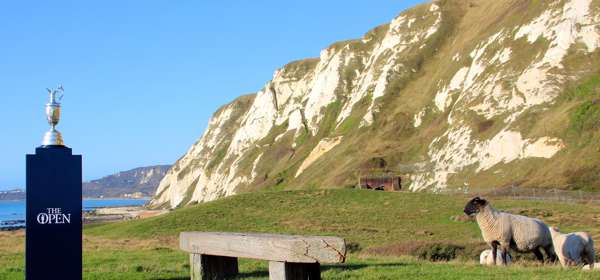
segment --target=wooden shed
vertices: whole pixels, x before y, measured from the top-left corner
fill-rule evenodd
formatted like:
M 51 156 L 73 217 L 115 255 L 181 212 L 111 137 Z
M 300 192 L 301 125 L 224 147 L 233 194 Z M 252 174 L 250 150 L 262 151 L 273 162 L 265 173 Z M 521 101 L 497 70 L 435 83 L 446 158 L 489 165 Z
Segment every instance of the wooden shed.
M 361 176 L 359 180 L 359 189 L 368 189 L 386 191 L 400 191 L 402 188 L 402 181 L 400 176 L 390 175 L 381 175 L 377 176 Z

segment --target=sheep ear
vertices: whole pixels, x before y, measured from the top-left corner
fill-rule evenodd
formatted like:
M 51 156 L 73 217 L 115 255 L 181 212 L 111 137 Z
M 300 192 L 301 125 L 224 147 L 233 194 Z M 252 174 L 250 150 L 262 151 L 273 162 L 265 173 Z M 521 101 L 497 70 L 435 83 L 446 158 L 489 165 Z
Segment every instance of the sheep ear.
M 484 199 L 477 197 L 477 200 L 478 204 L 482 205 L 486 205 L 487 203 L 488 202 Z

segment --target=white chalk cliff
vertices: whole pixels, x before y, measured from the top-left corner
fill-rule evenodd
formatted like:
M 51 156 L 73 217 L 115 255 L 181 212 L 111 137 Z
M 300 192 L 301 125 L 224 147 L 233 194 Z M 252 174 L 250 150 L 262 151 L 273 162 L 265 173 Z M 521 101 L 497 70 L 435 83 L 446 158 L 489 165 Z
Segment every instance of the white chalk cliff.
M 275 72 L 271 81 L 255 94 L 241 97 L 218 110 L 211 119 L 205 133 L 171 169 L 163 179 L 152 202 L 155 207 L 174 207 L 213 200 L 236 193 L 266 188 L 343 187 L 355 183 L 357 171 L 373 158 L 384 158 L 388 173 L 412 165 L 410 172 L 402 170 L 410 190 L 438 190 L 483 184 L 506 184 L 516 182 L 535 185 L 560 184 L 568 179 L 558 178 L 548 181 L 538 169 L 570 149 L 566 136 L 570 110 L 577 106 L 560 99 L 565 89 L 594 74 L 600 64 L 594 63 L 600 46 L 600 5 L 591 0 L 537 1 L 447 0 L 424 4 L 403 12 L 389 23 L 369 31 L 362 39 L 335 43 L 321 52 L 320 57 L 290 63 Z

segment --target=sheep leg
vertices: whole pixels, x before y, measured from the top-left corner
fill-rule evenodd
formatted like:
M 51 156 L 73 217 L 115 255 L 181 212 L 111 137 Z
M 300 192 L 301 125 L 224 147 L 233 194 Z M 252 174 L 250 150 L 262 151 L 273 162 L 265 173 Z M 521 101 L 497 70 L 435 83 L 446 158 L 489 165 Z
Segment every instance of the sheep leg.
M 502 264 L 504 265 L 508 265 L 508 250 L 506 248 L 502 248 L 501 251 Z
M 543 248 L 550 263 L 553 263 L 557 261 L 557 256 L 552 245 L 548 246 Z
M 533 250 L 534 255 L 536 256 L 537 260 L 543 263 L 544 263 L 544 257 L 541 251 L 540 252 L 540 248 L 538 247 Z
M 561 255 L 562 256 L 558 256 L 559 262 L 560 263 L 562 267 L 567 267 L 568 265 L 568 260 L 567 260 Z
M 564 265 L 565 267 L 572 266 L 576 266 L 577 264 L 578 263 L 574 260 L 570 258 L 567 258 L 566 256 L 565 261 L 565 265 Z
M 590 249 L 589 247 L 586 251 L 586 259 L 592 270 L 594 269 L 595 259 L 595 251 L 592 245 Z
M 502 258 L 502 265 L 508 265 L 508 249 L 509 245 L 505 243 L 506 244 L 500 245 L 500 255 Z
M 582 256 L 580 255 L 576 255 L 569 259 L 571 260 L 571 265 L 574 266 L 580 266 L 582 263 Z
M 497 251 L 498 243 L 496 242 L 492 242 L 491 247 L 492 245 L 492 250 L 493 264 L 496 265 L 497 263 Z

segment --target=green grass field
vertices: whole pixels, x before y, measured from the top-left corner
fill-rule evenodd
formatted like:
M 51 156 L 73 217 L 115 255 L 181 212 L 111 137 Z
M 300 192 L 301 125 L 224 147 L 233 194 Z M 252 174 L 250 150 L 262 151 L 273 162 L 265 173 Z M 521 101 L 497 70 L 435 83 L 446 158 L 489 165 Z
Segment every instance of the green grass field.
M 468 198 L 424 193 L 391 193 L 351 190 L 316 190 L 308 191 L 259 192 L 239 195 L 208 203 L 177 210 L 165 215 L 148 219 L 86 227 L 84 241 L 84 279 L 189 279 L 188 256 L 177 248 L 178 233 L 182 231 L 272 232 L 276 233 L 338 236 L 346 238 L 349 249 L 349 258 L 346 264 L 322 267 L 324 279 L 600 279 L 600 273 L 563 269 L 553 265 L 542 266 L 528 260 L 528 256 L 517 256 L 517 264 L 508 268 L 483 267 L 477 264 L 479 252 L 484 248 L 477 225 L 472 222 L 455 218 L 462 215 L 462 209 Z M 557 225 L 567 230 L 585 230 L 600 237 L 600 205 L 564 204 L 552 202 L 492 200 L 493 205 L 498 208 L 541 218 L 551 225 Z M 23 279 L 23 232 L 0 233 L 0 279 Z M 268 279 L 266 261 L 240 260 L 241 279 Z M 433 262 L 434 256 L 453 260 Z

